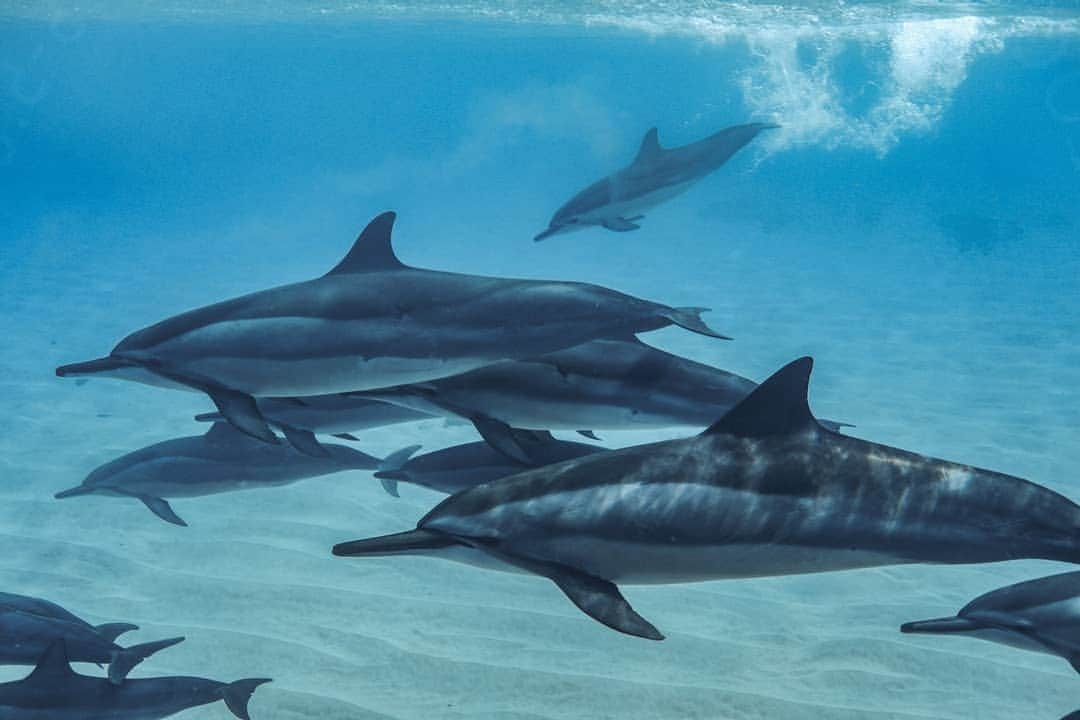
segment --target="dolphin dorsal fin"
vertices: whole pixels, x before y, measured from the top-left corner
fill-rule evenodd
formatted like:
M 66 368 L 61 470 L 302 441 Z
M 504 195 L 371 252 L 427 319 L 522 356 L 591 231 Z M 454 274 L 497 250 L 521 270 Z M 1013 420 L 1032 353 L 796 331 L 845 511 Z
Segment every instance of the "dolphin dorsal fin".
M 39 683 L 55 688 L 63 687 L 70 678 L 77 675 L 70 666 L 66 644 L 62 638 L 51 643 L 40 657 L 35 668 L 25 680 L 27 682 Z
M 717 433 L 729 434 L 744 437 L 760 437 L 792 433 L 817 424 L 808 406 L 808 387 L 813 361 L 811 357 L 801 357 L 777 371 L 704 432 L 705 435 Z
M 658 139 L 658 129 L 654 127 L 647 131 L 643 139 L 638 153 L 633 164 L 637 164 L 651 161 L 660 155 L 662 151 Z
M 350 274 L 401 269 L 406 267 L 396 256 L 392 248 L 391 233 L 396 216 L 395 212 L 389 211 L 376 216 L 360 234 L 348 254 L 326 275 Z

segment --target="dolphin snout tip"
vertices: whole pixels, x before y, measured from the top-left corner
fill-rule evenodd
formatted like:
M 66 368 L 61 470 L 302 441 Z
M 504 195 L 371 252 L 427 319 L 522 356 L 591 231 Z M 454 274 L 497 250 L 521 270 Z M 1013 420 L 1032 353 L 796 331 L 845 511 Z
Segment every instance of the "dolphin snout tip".
M 556 230 L 555 228 L 548 228 L 534 236 L 533 241 L 535 242 L 539 242 L 555 234 Z
M 60 491 L 54 494 L 54 499 L 63 499 L 71 497 L 91 493 L 90 489 L 80 485 L 66 490 Z

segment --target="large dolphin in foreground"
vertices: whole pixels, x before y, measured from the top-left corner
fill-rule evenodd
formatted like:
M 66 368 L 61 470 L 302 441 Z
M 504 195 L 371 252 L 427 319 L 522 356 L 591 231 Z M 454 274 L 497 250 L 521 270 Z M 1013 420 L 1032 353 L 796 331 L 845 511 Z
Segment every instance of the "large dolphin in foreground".
M 977 597 L 960 610 L 956 616 L 905 623 L 901 628 L 902 632 L 957 635 L 987 640 L 1022 649 L 1059 656 L 1068 661 L 1076 671 L 1080 673 L 1080 572 L 1070 572 L 1007 586 Z
M 168 717 L 187 709 L 223 700 L 231 712 L 242 720 L 250 720 L 248 704 L 253 691 L 270 679 L 249 679 L 227 683 L 196 677 L 165 677 L 128 680 L 121 685 L 112 685 L 106 680 L 75 673 L 71 667 L 65 642 L 59 639 L 49 646 L 30 675 L 19 681 L 0 684 L 0 717 L 4 720 L 155 720 Z
M 448 494 L 513 475 L 531 467 L 539 467 L 603 451 L 604 448 L 589 444 L 557 440 L 549 432 L 512 429 L 516 443 L 525 453 L 527 462 L 520 462 L 493 448 L 486 442 L 473 442 L 441 449 L 397 463 L 386 462 L 384 468 L 375 472 L 375 477 L 379 479 L 388 493 L 397 497 L 397 481 L 405 482 Z
M 111 683 L 120 684 L 133 668 L 152 654 L 183 641 L 181 637 L 122 648 L 114 642 L 121 634 L 139 629 L 136 625 L 125 623 L 112 623 L 96 626 L 92 625 L 58 605 L 42 599 L 9 593 L 0 593 L 0 665 L 34 665 L 52 642 L 61 639 L 65 641 L 71 658 L 76 661 L 109 665 L 108 676 Z
M 204 435 L 178 438 L 154 444 L 115 459 L 93 470 L 79 486 L 55 494 L 56 499 L 93 494 L 137 499 L 161 519 L 177 525 L 187 526 L 170 505 L 167 498 L 188 498 L 246 489 L 282 486 L 301 480 L 348 470 L 373 470 L 388 465 L 396 467 L 420 446 L 409 447 L 384 460 L 338 444 L 321 445 L 327 455 L 319 457 L 299 452 L 287 444 L 273 445 L 253 439 L 223 422 L 214 424 Z
M 695 183 L 714 171 L 754 138 L 760 131 L 779 126 L 765 123 L 751 123 L 727 128 L 699 141 L 681 147 L 665 149 L 659 145 L 657 128 L 650 129 L 644 137 L 637 155 L 631 165 L 585 188 L 557 210 L 546 229 L 535 237 L 535 241 L 590 226 L 601 226 L 613 231 L 623 232 L 637 229 L 645 211 L 682 193 Z
M 183 313 L 129 335 L 107 357 L 57 368 L 58 376 L 107 375 L 145 382 L 184 386 L 207 393 L 224 416 L 240 430 L 271 443 L 279 442 L 257 408 L 254 396 L 298 396 L 328 394 L 430 380 L 470 370 L 496 361 L 543 354 L 598 338 L 650 331 L 675 324 L 705 335 L 721 337 L 700 320 L 701 308 L 673 308 L 586 283 L 496 278 L 417 269 L 405 265 L 395 256 L 390 239 L 395 214 L 388 211 L 370 222 L 345 258 L 322 278 L 266 290 Z
M 802 357 L 781 369 L 699 436 L 610 451 L 532 470 L 450 496 L 421 519 L 414 531 L 338 544 L 333 553 L 342 556 L 421 554 L 536 574 L 551 580 L 586 614 L 617 631 L 652 639 L 663 639 L 658 630 L 634 611 L 615 584 L 679 583 L 717 579 L 807 573 L 906 563 L 977 563 L 1027 557 L 1080 562 L 1080 507 L 1051 490 L 1019 478 L 928 457 L 842 435 L 820 426 L 806 402 L 812 359 Z

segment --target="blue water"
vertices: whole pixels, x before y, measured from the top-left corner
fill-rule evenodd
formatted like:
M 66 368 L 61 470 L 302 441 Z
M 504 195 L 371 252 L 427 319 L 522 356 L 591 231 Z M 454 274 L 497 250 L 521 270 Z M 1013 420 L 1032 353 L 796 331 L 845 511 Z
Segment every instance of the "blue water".
M 58 503 L 51 496 L 118 454 L 198 429 L 189 417 L 208 408 L 203 397 L 97 379 L 80 386 L 52 377 L 55 365 L 100 356 L 129 331 L 191 307 L 324 273 L 378 211 L 398 210 L 395 246 L 408 264 L 463 272 L 590 281 L 675 305 L 710 306 L 709 319 L 733 344 L 666 329 L 647 338 L 659 346 L 758 379 L 800 354 L 817 358 L 811 400 L 817 415 L 853 422 L 860 437 L 1023 476 L 1080 500 L 1080 12 L 1073 2 L 752 5 L 730 3 L 288 4 L 261 3 L 43 4 L 15 0 L 0 6 L 0 392 L 5 410 L 0 445 L 0 590 L 47 597 L 93 620 L 138 622 L 141 641 L 183 633 L 189 640 L 140 666 L 134 675 L 198 674 L 219 679 L 274 677 L 251 701 L 256 720 L 307 718 L 703 718 L 1056 718 L 1080 706 L 1077 676 L 1063 661 L 972 640 L 901 636 L 900 622 L 952 613 L 982 591 L 1063 569 L 1050 563 L 915 567 L 627 590 L 628 598 L 669 636 L 661 645 L 619 636 L 591 622 L 545 582 L 415 558 L 350 563 L 328 557 L 335 541 L 408 529 L 439 497 L 412 487 L 391 499 L 364 473 L 346 473 L 282 488 L 176 502 L 191 528 L 166 526 L 137 503 L 101 497 Z M 640 231 L 618 234 L 596 229 L 531 243 L 557 206 L 583 185 L 628 163 L 649 126 L 674 146 L 751 119 L 782 123 L 688 193 L 651 212 Z M 380 455 L 417 441 L 428 450 L 474 439 L 467 428 L 434 420 L 366 432 L 361 448 Z M 686 434 L 673 431 L 604 434 L 614 446 Z M 184 719 L 228 717 L 221 704 L 188 711 Z M 22 668 L 1 668 L 4 680 L 23 676 Z

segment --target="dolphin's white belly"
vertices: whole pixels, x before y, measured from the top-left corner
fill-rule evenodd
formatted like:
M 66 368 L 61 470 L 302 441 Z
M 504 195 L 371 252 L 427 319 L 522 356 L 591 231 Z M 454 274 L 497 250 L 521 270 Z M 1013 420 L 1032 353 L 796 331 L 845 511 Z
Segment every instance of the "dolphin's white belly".
M 908 563 L 908 559 L 877 552 L 840 548 L 771 544 L 696 545 L 692 546 L 636 544 L 585 536 L 569 536 L 546 540 L 534 540 L 522 553 L 537 557 L 549 558 L 581 569 L 591 574 L 617 583 L 636 584 L 663 584 L 696 582 L 725 579 L 813 573 Z
M 681 194 L 690 188 L 696 181 L 688 181 L 679 183 L 661 186 L 642 194 L 629 197 L 618 197 L 611 202 L 588 212 L 582 216 L 582 222 L 600 224 L 606 219 L 619 218 L 628 219 L 640 214 Z

